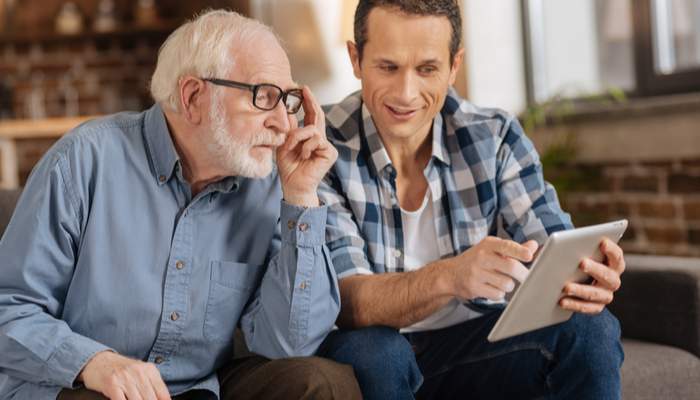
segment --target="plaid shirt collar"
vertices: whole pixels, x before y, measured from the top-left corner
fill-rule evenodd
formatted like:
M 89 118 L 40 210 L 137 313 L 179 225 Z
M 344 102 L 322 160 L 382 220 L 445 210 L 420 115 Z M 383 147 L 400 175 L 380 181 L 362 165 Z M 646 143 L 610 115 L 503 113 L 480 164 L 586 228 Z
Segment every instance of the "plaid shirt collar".
M 360 96 L 360 101 L 361 105 L 358 119 L 362 118 L 362 124 L 359 124 L 360 139 L 362 142 L 361 150 L 364 157 L 367 161 L 367 165 L 371 178 L 376 178 L 378 171 L 388 168 L 387 172 L 396 177 L 396 172 L 380 137 L 369 111 L 366 106 L 362 101 Z M 440 112 L 433 119 L 432 136 L 432 156 L 449 166 L 451 162 L 447 148 L 445 145 L 443 135 L 443 118 Z

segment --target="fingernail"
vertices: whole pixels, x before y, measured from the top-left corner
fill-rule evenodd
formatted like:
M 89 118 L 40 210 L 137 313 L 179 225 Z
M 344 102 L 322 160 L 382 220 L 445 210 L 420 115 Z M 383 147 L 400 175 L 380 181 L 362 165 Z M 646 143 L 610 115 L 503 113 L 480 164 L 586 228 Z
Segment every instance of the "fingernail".
M 569 301 L 565 300 L 562 303 L 562 307 L 568 307 L 569 305 Z
M 574 295 L 576 291 L 577 290 L 573 287 L 570 287 L 567 292 L 568 295 Z
M 588 261 L 584 261 L 583 264 L 583 270 L 584 272 L 588 272 L 590 269 L 590 263 Z

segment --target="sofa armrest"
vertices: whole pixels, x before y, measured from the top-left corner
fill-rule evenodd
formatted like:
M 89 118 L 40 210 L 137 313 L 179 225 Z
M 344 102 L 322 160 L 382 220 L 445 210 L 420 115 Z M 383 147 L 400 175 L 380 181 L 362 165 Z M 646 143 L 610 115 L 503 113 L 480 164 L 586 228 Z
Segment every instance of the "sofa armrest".
M 626 255 L 625 259 L 627 267 L 621 278 L 622 284 L 608 310 L 619 319 L 623 336 L 677 347 L 688 351 L 700 357 L 700 259 L 690 258 Z

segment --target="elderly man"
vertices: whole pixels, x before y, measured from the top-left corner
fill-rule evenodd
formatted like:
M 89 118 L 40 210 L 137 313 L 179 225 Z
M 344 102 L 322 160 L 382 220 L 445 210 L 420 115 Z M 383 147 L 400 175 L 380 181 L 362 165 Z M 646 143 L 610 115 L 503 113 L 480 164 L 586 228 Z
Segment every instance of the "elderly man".
M 557 204 L 555 191 L 543 181 L 539 157 L 514 117 L 501 110 L 479 108 L 460 98 L 451 87 L 465 50 L 460 48 L 461 16 L 455 0 L 360 0 L 355 17 L 355 42 L 347 44 L 356 77 L 362 80 L 362 90 L 327 110 L 327 135 L 339 151 L 338 160 L 320 187 L 322 198 L 329 204 L 327 241 L 338 276 L 342 305 L 337 324 L 341 329 L 330 334 L 316 354 L 353 365 L 365 399 L 408 398 L 435 399 L 514 399 L 518 398 L 605 399 L 620 397 L 619 369 L 623 359 L 618 321 L 604 308 L 619 285 L 624 265 L 621 248 L 607 240 L 602 245 L 608 264 L 585 260 L 580 267 L 596 281 L 590 285 L 569 284 L 559 306 L 577 312 L 568 322 L 490 344 L 486 337 L 500 315 L 505 294 L 515 288 L 511 277 L 521 281 L 528 274 L 525 265 L 552 232 L 572 227 L 569 217 Z M 496 238 L 499 215 L 513 241 Z
M 157 105 L 142 113 L 123 113 L 82 124 L 58 141 L 34 169 L 0 246 L 0 398 L 27 399 L 116 399 L 265 398 L 342 398 L 360 395 L 350 367 L 316 357 L 282 358 L 312 355 L 335 322 L 340 302 L 335 274 L 324 244 L 326 209 L 317 196 L 317 186 L 338 155 L 324 138 L 324 115 L 312 92 L 293 83 L 288 60 L 271 29 L 232 12 L 209 11 L 173 32 L 161 49 L 151 88 Z M 232 334 L 238 324 L 251 350 L 263 356 L 233 360 Z M 305 111 L 304 126 L 298 129 L 294 113 L 303 105 Z

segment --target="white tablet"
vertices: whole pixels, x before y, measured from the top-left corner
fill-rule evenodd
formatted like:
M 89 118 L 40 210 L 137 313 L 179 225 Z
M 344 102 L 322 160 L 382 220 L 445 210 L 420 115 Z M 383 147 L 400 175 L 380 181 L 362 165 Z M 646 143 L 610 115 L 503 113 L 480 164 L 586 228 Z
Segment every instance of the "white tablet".
M 580 264 L 584 257 L 600 262 L 606 259 L 599 246 L 605 237 L 617 243 L 627 227 L 627 219 L 613 222 L 553 233 L 547 240 L 538 257 L 533 263 L 527 276 L 513 296 L 487 338 L 491 342 L 496 341 L 566 321 L 570 318 L 573 312 L 561 308 L 558 304 L 560 299 L 566 295 L 563 291 L 565 285 L 571 282 L 583 283 L 592 279 L 579 268 Z

